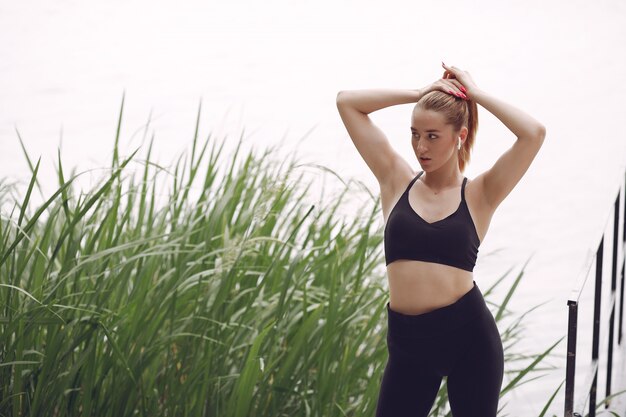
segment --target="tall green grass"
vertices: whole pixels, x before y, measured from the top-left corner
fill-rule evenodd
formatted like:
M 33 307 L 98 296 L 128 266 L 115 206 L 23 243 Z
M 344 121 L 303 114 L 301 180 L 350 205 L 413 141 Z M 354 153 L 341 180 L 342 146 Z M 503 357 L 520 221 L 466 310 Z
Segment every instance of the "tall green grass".
M 240 161 L 241 138 L 230 161 L 221 157 L 224 144 L 208 138 L 202 145 L 198 139 L 199 112 L 190 158 L 182 154 L 172 171 L 150 160 L 151 142 L 139 178 L 127 174 L 129 162 L 137 162 L 138 148 L 126 158 L 120 157 L 119 143 L 124 101 L 122 101 L 110 173 L 89 192 L 77 195 L 72 183 L 80 174 L 66 175 L 59 156 L 57 173 L 59 188 L 39 207 L 30 207 L 31 196 L 38 183 L 40 159 L 34 164 L 24 147 L 24 154 L 33 174 L 26 194 L 14 200 L 13 210 L 2 214 L 0 225 L 0 416 L 273 416 L 373 416 L 382 374 L 387 357 L 384 274 L 375 270 L 383 262 L 379 199 L 373 199 L 347 219 L 338 214 L 345 193 L 334 200 L 306 204 L 308 184 L 294 159 L 280 163 L 271 159 L 273 147 L 258 155 L 253 149 Z M 561 337 L 543 351 L 527 356 L 515 352 L 516 341 L 522 336 L 524 313 L 514 320 L 507 306 L 524 273 L 515 276 L 503 301 L 491 300 L 493 288 L 504 283 L 508 272 L 483 292 L 500 326 L 509 318 L 506 328 L 500 327 L 505 348 L 506 372 L 501 415 L 506 415 L 506 396 L 519 385 L 532 381 Z M 441 387 L 432 415 L 449 415 L 445 383 Z M 158 204 L 156 184 L 163 176 L 172 189 L 165 204 Z M 11 195 L 6 185 L 0 192 L 3 199 Z

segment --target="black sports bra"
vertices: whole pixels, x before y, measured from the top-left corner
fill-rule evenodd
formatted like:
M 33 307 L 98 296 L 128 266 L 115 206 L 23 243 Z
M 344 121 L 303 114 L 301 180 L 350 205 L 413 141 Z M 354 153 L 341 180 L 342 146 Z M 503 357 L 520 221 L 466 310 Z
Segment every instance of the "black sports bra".
M 409 191 L 414 183 L 424 171 L 422 171 L 411 181 L 398 201 L 391 211 L 384 229 L 384 243 L 386 264 L 388 265 L 396 260 L 403 259 L 424 261 L 449 265 L 472 272 L 479 252 L 480 241 L 474 223 L 465 200 L 464 189 L 468 178 L 464 177 L 461 189 L 461 201 L 456 211 L 445 218 L 429 224 L 416 213 L 410 205 L 408 197 Z

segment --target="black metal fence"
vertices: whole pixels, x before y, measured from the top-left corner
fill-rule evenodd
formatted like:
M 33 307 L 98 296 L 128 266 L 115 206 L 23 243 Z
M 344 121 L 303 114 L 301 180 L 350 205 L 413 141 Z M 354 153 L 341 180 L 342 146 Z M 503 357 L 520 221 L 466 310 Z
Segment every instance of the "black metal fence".
M 569 312 L 568 323 L 565 396 L 565 417 L 577 417 L 585 415 L 583 411 L 588 401 L 588 416 L 592 417 L 596 416 L 598 374 L 601 355 L 600 351 L 606 349 L 606 367 L 605 398 L 611 395 L 613 368 L 615 333 L 617 329 L 617 347 L 619 352 L 622 345 L 624 286 L 624 260 L 626 237 L 626 204 L 621 205 L 622 196 L 626 191 L 626 171 L 623 184 L 618 187 L 613 210 L 611 268 L 610 295 L 602 297 L 603 278 L 604 248 L 605 238 L 610 238 L 607 232 L 609 216 L 600 236 L 594 242 L 595 253 L 591 252 L 585 261 L 581 274 L 567 301 Z M 592 331 L 593 331 L 590 362 L 584 362 L 591 366 L 588 375 L 577 375 L 585 377 L 582 387 L 576 395 L 574 391 L 576 375 L 578 313 L 579 301 L 595 260 L 595 279 Z M 606 320 L 606 314 L 609 314 L 608 333 L 600 334 L 602 320 Z M 620 270 L 619 291 L 617 287 L 618 248 L 622 255 Z M 616 304 L 619 299 L 618 323 L 616 330 L 615 322 Z M 623 225 L 621 240 L 619 236 L 620 217 Z M 609 408 L 610 400 L 606 401 L 605 408 Z M 588 328 L 581 328 L 581 332 L 588 332 Z

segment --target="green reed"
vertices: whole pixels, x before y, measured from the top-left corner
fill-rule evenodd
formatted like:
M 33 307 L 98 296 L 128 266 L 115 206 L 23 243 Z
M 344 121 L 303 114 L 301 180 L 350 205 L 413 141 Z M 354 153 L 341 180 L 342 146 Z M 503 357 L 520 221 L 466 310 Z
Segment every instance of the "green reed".
M 230 161 L 219 160 L 224 146 L 209 136 L 200 149 L 198 138 L 199 110 L 190 158 L 181 154 L 172 170 L 150 161 L 152 141 L 142 162 L 133 159 L 141 147 L 122 159 L 119 150 L 120 129 L 124 104 L 122 100 L 110 173 L 90 191 L 78 195 L 72 186 L 79 173 L 66 177 L 59 154 L 57 173 L 59 188 L 36 209 L 28 206 L 38 181 L 40 160 L 34 164 L 22 144 L 32 175 L 26 195 L 15 199 L 12 211 L 1 216 L 0 227 L 0 416 L 291 416 L 373 416 L 381 378 L 387 357 L 384 273 L 375 270 L 383 261 L 379 198 L 373 198 L 347 219 L 338 214 L 345 192 L 330 201 L 306 204 L 308 186 L 294 160 L 277 163 L 271 159 L 272 147 L 258 156 L 253 149 L 240 161 L 241 138 Z M 502 330 L 506 363 L 502 403 L 515 387 L 528 382 L 562 337 L 540 353 L 525 356 L 515 352 L 515 343 L 521 336 L 523 314 Z M 523 274 L 517 275 L 502 303 L 490 299 L 491 292 L 507 275 L 483 292 L 500 326 L 511 314 L 506 308 Z M 431 415 L 450 415 L 444 382 Z M 157 180 L 164 176 L 172 188 L 165 203 L 158 204 Z M 130 161 L 143 163 L 140 179 L 126 174 Z M 0 197 L 9 198 L 9 186 L 1 187 Z

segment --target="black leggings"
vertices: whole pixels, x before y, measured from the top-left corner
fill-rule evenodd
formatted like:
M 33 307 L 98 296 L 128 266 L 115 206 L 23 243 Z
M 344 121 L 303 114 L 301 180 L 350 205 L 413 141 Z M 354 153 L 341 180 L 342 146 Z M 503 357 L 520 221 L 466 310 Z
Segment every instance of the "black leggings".
M 502 341 L 495 321 L 487 306 L 480 290 L 474 281 L 473 288 L 452 304 L 419 315 L 408 315 L 392 310 L 387 302 L 388 329 L 387 334 L 388 360 L 383 374 L 375 417 L 427 417 L 436 398 L 443 376 L 447 376 L 447 388 L 450 407 L 454 417 L 495 417 L 502 383 L 504 362 Z

